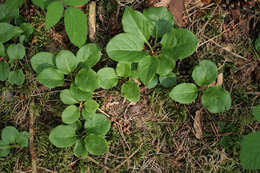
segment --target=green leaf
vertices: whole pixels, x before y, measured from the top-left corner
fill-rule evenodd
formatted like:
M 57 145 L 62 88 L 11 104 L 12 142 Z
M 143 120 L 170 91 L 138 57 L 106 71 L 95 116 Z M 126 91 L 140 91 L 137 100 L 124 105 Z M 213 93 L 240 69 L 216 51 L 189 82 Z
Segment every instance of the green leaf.
M 194 102 L 197 97 L 198 93 L 197 87 L 194 84 L 190 83 L 183 83 L 178 85 L 172 89 L 169 95 L 170 95 L 171 99 L 172 99 L 177 102 L 184 104 L 189 104 L 193 102 Z
M 89 2 L 89 0 L 63 0 L 63 2 L 65 5 L 72 6 L 78 6 L 83 5 Z
M 101 57 L 102 53 L 101 54 L 101 49 L 94 43 L 91 43 L 87 44 L 85 46 L 81 47 L 77 53 L 77 59 L 81 62 L 82 62 L 89 67 L 92 67 L 98 63 Z
M 55 24 L 59 22 L 59 21 L 62 17 L 64 8 L 62 3 L 58 1 L 53 1 L 55 2 L 50 3 L 47 8 L 46 18 L 45 19 L 45 24 L 46 22 L 45 28 L 48 29 L 55 25 Z
M 55 0 L 32 0 L 33 4 L 34 4 L 42 9 L 44 9 L 53 1 Z
M 117 75 L 121 77 L 127 77 L 131 76 L 131 64 L 129 63 L 119 62 L 118 64 L 117 62 L 116 71 Z
M 63 90 L 60 92 L 60 97 L 61 101 L 65 104 L 72 105 L 78 103 L 78 102 L 73 96 L 71 92 L 71 90 L 67 89 Z
M 42 52 L 38 53 L 31 58 L 31 65 L 33 69 L 36 73 L 40 73 L 41 72 L 45 69 L 51 67 L 55 68 L 55 58 L 54 54 L 47 52 Z
M 12 84 L 21 85 L 24 83 L 25 77 L 25 76 L 22 70 L 20 68 L 19 70 L 11 71 L 9 74 L 8 78 L 8 82 Z
M 79 9 L 75 8 L 69 8 L 65 10 L 64 19 L 65 29 L 68 36 L 70 40 L 75 46 L 80 47 L 85 44 L 88 32 L 87 18 L 85 14 Z
M 22 23 L 20 26 L 20 28 L 24 31 L 25 37 L 26 35 L 25 41 L 28 42 L 30 37 L 34 31 L 35 28 L 29 23 Z
M 140 90 L 138 86 L 135 82 L 131 81 L 128 81 L 124 83 L 121 88 L 121 92 L 123 96 L 127 99 L 132 102 L 136 102 L 139 101 L 140 97 Z
M 91 69 L 81 69 L 77 75 L 76 75 L 75 79 L 75 83 L 78 87 L 81 90 L 87 92 L 92 92 L 96 89 L 99 88 L 98 81 L 98 76 L 96 72 Z
M 159 38 L 163 36 L 166 33 L 173 28 L 174 21 L 173 23 L 173 17 L 170 11 L 165 7 L 153 7 L 155 8 L 151 8 L 144 10 L 143 14 L 152 22 L 153 26 L 153 36 L 155 36 L 155 38 Z
M 80 110 L 77 106 L 73 105 L 71 105 L 66 108 L 65 109 L 62 114 L 62 121 L 66 124 L 71 124 L 75 122 L 79 119 L 80 115 Z
M 6 56 L 5 55 L 5 48 L 3 44 L 3 43 L 0 42 L 0 57 Z
M 19 17 L 19 8 L 17 7 L 14 8 L 9 6 L 5 3 L 6 4 L 0 4 L 0 22 L 9 22 L 11 20 Z
M 7 53 L 10 59 L 12 60 L 19 59 L 23 59 L 23 58 L 25 55 L 25 48 L 22 44 L 18 43 L 19 44 L 11 44 L 7 49 Z
M 79 101 L 85 101 L 92 98 L 92 92 L 85 92 L 81 90 L 77 87 L 75 83 L 72 83 L 70 87 L 70 90 L 72 97 Z
M 74 71 L 76 68 L 78 64 L 78 60 L 77 59 L 72 52 L 71 52 L 67 50 L 61 50 L 56 57 L 56 65 L 59 70 L 65 74 L 68 74 Z
M 85 142 L 83 140 L 79 139 L 76 141 L 76 143 L 74 147 L 73 151 L 75 155 L 75 156 L 80 157 L 87 155 L 88 151 L 87 153 L 87 150 L 85 146 Z
M 204 106 L 212 113 L 218 113 L 223 112 L 226 110 L 230 109 L 231 105 L 231 98 L 229 93 L 222 88 L 218 86 L 214 86 L 206 89 L 203 93 L 202 98 L 202 102 L 203 106 Z
M 253 107 L 253 114 L 255 118 L 259 123 L 260 121 L 260 105 L 256 105 L 258 106 Z
M 53 129 L 52 130 L 49 136 L 49 141 L 50 139 L 51 143 L 57 147 L 63 148 L 65 147 L 69 147 L 76 143 L 76 136 L 74 128 L 68 125 L 60 125 Z
M 108 145 L 105 139 L 103 139 L 105 138 L 94 134 L 90 134 L 85 138 L 84 142 L 85 140 L 85 145 L 88 152 L 93 155 L 102 155 L 107 152 L 108 152 Z
M 123 34 L 119 34 L 112 38 L 107 45 L 106 48 L 107 53 L 110 58 L 116 61 L 129 63 L 132 62 L 137 62 L 141 60 L 143 58 L 147 56 L 147 54 L 143 51 L 144 47 L 144 41 L 139 38 L 131 33 L 121 33 Z
M 146 87 L 150 89 L 154 88 L 158 83 L 158 77 L 156 74 L 153 79 L 149 82 L 147 83 Z
M 125 32 L 134 34 L 137 37 L 135 38 L 139 38 L 143 41 L 149 44 L 148 41 L 152 33 L 152 31 L 153 27 L 151 22 L 143 14 L 128 7 L 126 7 L 123 15 L 122 20 L 123 29 Z
M 87 134 L 93 133 L 94 134 L 98 135 L 102 135 L 102 136 L 106 134 L 109 130 L 111 126 L 111 124 L 109 120 L 107 119 L 105 115 L 101 114 L 94 114 L 96 113 L 92 114 L 86 119 L 84 127 L 85 127 Z
M 6 0 L 5 2 L 7 6 L 13 8 L 17 7 L 17 8 L 23 5 L 24 4 L 24 0 Z
M 175 86 L 177 83 L 177 79 L 176 74 L 175 74 L 172 72 L 170 72 L 170 73 L 164 76 L 160 76 L 159 79 L 160 83 L 163 87 L 168 88 Z
M 9 64 L 8 63 L 4 61 L 0 61 L 0 81 L 4 81 L 8 78 L 10 70 Z
M 196 84 L 200 86 L 207 85 L 211 84 L 214 80 L 215 81 L 218 75 L 218 69 L 216 65 L 212 61 L 208 60 L 202 60 L 199 65 L 195 66 L 195 67 L 192 73 L 192 77 Z
M 159 62 L 157 58 L 152 56 L 148 56 L 144 58 L 139 62 L 138 66 L 138 70 L 139 76 L 142 82 L 146 85 L 153 79 L 157 70 L 157 69 Z
M 68 125 L 70 126 L 76 131 L 80 130 L 82 128 L 82 124 L 80 120 L 77 120 L 77 121 L 71 124 Z
M 99 105 L 96 101 L 92 100 L 87 100 L 84 104 L 84 109 L 86 112 L 91 114 L 96 112 L 96 111 L 99 107 Z
M 14 26 L 7 23 L 0 23 L 0 42 L 3 43 L 4 43 L 21 34 L 22 32 L 23 34 L 23 30 L 21 28 L 17 27 Z
M 251 133 L 243 137 L 243 139 L 241 143 L 240 157 L 240 161 L 243 168 L 246 169 L 251 170 L 255 170 L 260 169 L 260 156 L 259 158 L 260 149 L 259 145 L 260 141 L 260 132 L 254 132 L 256 133 Z
M 23 147 L 28 147 L 28 145 L 29 133 L 26 131 L 22 131 L 24 132 L 20 132 L 18 137 L 16 141 L 17 143 Z
M 49 88 L 54 88 L 60 86 L 62 86 L 64 82 L 64 74 L 57 69 L 55 69 L 50 67 L 45 69 L 42 72 L 41 71 L 37 77 L 38 82 L 48 87 Z
M 170 73 L 174 68 L 176 64 L 176 60 L 174 60 L 174 59 L 167 56 L 162 55 L 157 59 L 159 59 L 159 63 L 156 73 L 160 75 L 164 76 Z
M 259 33 L 257 38 L 255 42 L 255 46 L 256 50 L 260 52 L 260 33 Z
M 162 49 L 163 53 L 168 56 L 177 59 L 182 59 L 187 57 L 193 54 L 195 51 L 197 47 L 198 40 L 196 36 L 190 31 L 186 29 L 173 29 L 164 35 L 161 41 Z
M 105 67 L 107 68 L 103 68 L 98 71 L 97 74 L 99 76 L 99 80 L 98 83 L 101 88 L 106 89 L 110 89 L 117 85 L 118 81 L 118 78 L 114 69 L 109 67 Z
M 4 157 L 8 155 L 10 151 L 10 146 L 7 144 L 2 140 L 0 140 L 0 157 Z
M 7 144 L 12 144 L 16 143 L 17 137 L 18 139 L 19 134 L 18 130 L 14 127 L 12 126 L 6 126 L 2 131 L 1 133 L 2 141 Z

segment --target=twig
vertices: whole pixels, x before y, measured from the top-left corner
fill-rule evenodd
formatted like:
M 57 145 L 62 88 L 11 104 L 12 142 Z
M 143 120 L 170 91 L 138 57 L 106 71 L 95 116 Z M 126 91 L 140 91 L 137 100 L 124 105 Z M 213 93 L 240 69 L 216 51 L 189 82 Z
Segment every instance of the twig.
M 30 147 L 31 160 L 32 164 L 32 173 L 37 173 L 37 168 L 36 157 L 34 145 L 34 124 L 35 120 L 34 111 L 34 102 L 31 102 L 29 110 L 30 118 L 29 128 L 29 132 L 30 138 L 29 137 Z
M 87 155 L 84 157 L 86 158 L 97 165 L 107 170 L 108 171 L 112 172 L 111 168 L 108 167 L 100 163 L 91 157 Z
M 98 107 L 98 111 L 102 113 L 108 117 L 108 118 L 112 117 L 109 115 L 101 109 L 99 108 Z
M 91 1 L 89 5 L 89 18 L 88 22 L 89 26 L 89 39 L 93 42 L 95 41 L 96 35 L 96 3 L 95 1 Z

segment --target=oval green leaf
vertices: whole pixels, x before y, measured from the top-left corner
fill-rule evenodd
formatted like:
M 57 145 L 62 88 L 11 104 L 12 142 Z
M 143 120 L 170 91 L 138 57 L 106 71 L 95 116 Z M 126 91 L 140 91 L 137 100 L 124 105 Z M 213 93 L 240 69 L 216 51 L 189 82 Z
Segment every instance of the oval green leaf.
M 108 145 L 104 137 L 99 136 L 94 134 L 89 134 L 85 139 L 84 141 L 85 143 L 86 148 L 89 153 L 93 155 L 102 155 L 107 152 L 108 152 Z
M 253 107 L 253 114 L 255 118 L 259 123 L 260 121 L 260 105 L 256 105 L 258 106 Z
M 23 58 L 25 55 L 25 48 L 22 44 L 18 43 L 19 44 L 12 44 L 7 48 L 7 52 L 8 56 L 11 60 L 19 59 L 23 59 Z
M 58 70 L 53 68 L 47 68 L 45 69 L 41 72 L 40 73 L 37 77 L 37 80 L 42 84 L 48 87 L 49 88 L 54 88 L 60 86 L 62 86 L 64 82 L 64 74 Z
M 91 115 L 87 117 L 84 127 L 85 127 L 87 134 L 94 133 L 92 134 L 101 135 L 105 135 L 109 130 L 111 126 L 111 124 L 109 120 L 107 119 L 105 115 L 101 114 L 91 114 Z
M 80 157 L 87 155 L 88 151 L 87 153 L 87 150 L 85 146 L 85 142 L 83 140 L 79 139 L 76 141 L 76 143 L 74 147 L 73 151 L 75 155 L 75 156 Z
M 131 63 L 129 63 L 119 62 L 116 67 L 116 72 L 118 76 L 123 77 L 127 77 L 131 76 Z
M 197 97 L 198 93 L 197 87 L 194 84 L 190 83 L 183 83 L 178 85 L 172 89 L 169 95 L 170 95 L 171 99 L 172 99 L 177 102 L 184 104 L 189 104 L 195 101 Z
M 23 30 L 21 28 L 11 25 L 7 23 L 0 23 L 0 42 L 3 43 L 4 43 L 21 34 L 22 32 L 23 34 Z
M 48 29 L 55 25 L 57 23 L 58 23 L 61 18 L 62 17 L 64 8 L 62 3 L 58 1 L 53 1 L 55 2 L 50 3 L 47 8 L 46 18 L 45 20 L 46 26 L 45 24 L 46 29 Z
M 84 109 L 86 112 L 91 114 L 96 112 L 96 111 L 99 107 L 99 105 L 96 101 L 92 100 L 87 100 L 84 104 Z
M 20 132 L 18 137 L 16 141 L 20 146 L 24 147 L 28 147 L 28 145 L 29 133 L 26 131 L 22 131 L 24 132 Z
M 18 131 L 15 127 L 11 126 L 6 126 L 2 131 L 1 133 L 2 141 L 7 144 L 12 144 L 16 143 L 17 138 L 19 137 L 19 133 Z
M 22 70 L 18 69 L 20 70 L 11 71 L 9 74 L 8 78 L 8 82 L 12 84 L 21 85 L 24 83 L 25 77 L 25 76 Z
M 4 157 L 8 155 L 10 151 L 10 146 L 4 142 L 5 141 L 0 140 L 0 157 Z
M 124 83 L 121 88 L 121 92 L 123 96 L 127 99 L 132 102 L 136 102 L 139 101 L 140 97 L 140 90 L 138 86 L 135 82 L 131 81 L 128 81 Z
M 36 73 L 40 73 L 42 71 L 47 68 L 52 67 L 54 68 L 55 66 L 55 58 L 54 54 L 53 54 L 49 52 L 42 52 L 38 53 L 31 58 L 31 65 L 33 69 Z
M 102 53 L 101 54 L 101 49 L 97 46 L 98 45 L 94 43 L 90 43 L 88 44 L 87 44 L 79 49 L 77 53 L 77 59 L 81 62 L 82 62 L 89 67 L 92 67 L 98 63 L 101 57 Z
M 91 92 L 98 88 L 99 88 L 98 81 L 98 76 L 96 72 L 91 69 L 81 69 L 77 75 L 76 75 L 75 79 L 75 83 L 78 87 L 81 90 L 87 92 Z
M 59 70 L 65 74 L 68 74 L 74 71 L 78 64 L 78 60 L 77 59 L 72 52 L 71 52 L 67 50 L 61 50 L 56 57 L 56 65 Z
M 72 105 L 78 103 L 78 102 L 73 96 L 70 90 L 69 89 L 64 89 L 66 90 L 62 90 L 60 93 L 60 97 L 61 101 L 65 104 Z
M 174 60 L 174 59 L 167 56 L 162 55 L 157 59 L 159 59 L 159 63 L 156 73 L 163 76 L 168 75 L 174 68 L 176 64 L 176 60 Z
M 3 44 L 3 43 L 0 42 L 0 57 L 6 56 L 5 55 L 5 48 Z
M 159 62 L 157 58 L 152 56 L 148 56 L 144 58 L 139 62 L 138 66 L 138 70 L 139 76 L 142 82 L 146 85 L 153 79 L 157 70 L 157 68 L 159 64 Z
M 61 118 L 62 116 L 62 121 L 66 124 L 71 124 L 75 122 L 79 119 L 80 115 L 80 111 L 78 107 L 74 105 L 71 105 L 66 108 L 65 109 L 63 112 Z
M 0 61 L 0 81 L 4 81 L 8 78 L 10 70 L 9 64 L 8 63 L 4 61 Z
M 175 86 L 177 83 L 177 78 L 176 74 L 175 74 L 172 72 L 170 72 L 170 73 L 164 76 L 160 76 L 159 79 L 160 83 L 163 87 L 168 88 Z
M 85 92 L 81 90 L 77 87 L 75 83 L 72 83 L 70 87 L 70 92 L 73 98 L 74 98 L 79 101 L 85 101 L 92 98 L 92 92 Z
M 154 88 L 158 83 L 158 77 L 156 74 L 153 79 L 149 82 L 147 83 L 146 87 L 150 89 Z
M 103 68 L 98 71 L 97 74 L 99 77 L 98 83 L 101 88 L 106 89 L 110 89 L 117 85 L 118 81 L 118 78 L 114 69 L 109 67 L 105 67 L 107 68 Z
M 72 6 L 78 6 L 83 5 L 89 2 L 89 0 L 63 0 L 63 2 L 65 5 Z

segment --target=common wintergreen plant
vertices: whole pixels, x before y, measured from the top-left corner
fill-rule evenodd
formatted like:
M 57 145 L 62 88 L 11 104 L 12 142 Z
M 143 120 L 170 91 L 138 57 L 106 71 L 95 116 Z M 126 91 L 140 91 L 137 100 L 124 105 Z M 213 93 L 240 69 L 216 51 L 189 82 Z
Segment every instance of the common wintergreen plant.
M 206 107 L 211 113 L 216 113 L 223 112 L 226 110 L 230 109 L 231 105 L 231 98 L 229 93 L 219 86 L 212 86 L 207 88 L 203 91 L 202 98 L 202 105 Z M 192 73 L 192 77 L 195 82 L 198 86 L 206 86 L 210 84 L 214 81 L 215 81 L 218 75 L 218 71 L 217 67 L 212 61 L 208 60 L 202 60 L 199 65 L 195 66 L 195 67 Z M 176 101 L 183 104 L 189 104 L 195 101 L 198 95 L 198 89 L 196 85 L 192 83 L 181 83 L 183 84 L 179 84 L 171 90 L 170 95 L 171 98 Z
M 182 59 L 188 57 L 196 50 L 198 39 L 193 33 L 185 29 L 173 29 L 173 17 L 167 8 L 162 7 L 154 8 L 149 8 L 142 13 L 134 10 L 128 7 L 126 7 L 123 15 L 122 22 L 124 32 L 117 35 L 110 40 L 106 48 L 106 51 L 110 58 L 118 62 L 116 70 L 117 75 L 121 77 L 128 77 L 131 80 L 123 84 L 122 87 L 121 92 L 127 99 L 134 102 L 138 101 L 140 97 L 139 90 L 139 86 L 134 82 L 132 82 L 131 79 L 140 79 L 143 84 L 150 88 L 156 87 L 158 79 L 162 86 L 167 87 L 173 87 L 176 83 L 176 76 L 171 72 L 175 66 L 177 59 Z
M 29 136 L 28 132 L 24 131 L 23 132 L 19 132 L 15 127 L 11 126 L 7 126 L 3 129 L 2 130 L 1 134 L 0 147 L 0 157 L 3 157 L 8 155 L 10 151 L 11 148 L 16 148 L 21 146 L 22 147 L 28 147 L 28 140 Z M 17 144 L 19 145 L 16 145 Z

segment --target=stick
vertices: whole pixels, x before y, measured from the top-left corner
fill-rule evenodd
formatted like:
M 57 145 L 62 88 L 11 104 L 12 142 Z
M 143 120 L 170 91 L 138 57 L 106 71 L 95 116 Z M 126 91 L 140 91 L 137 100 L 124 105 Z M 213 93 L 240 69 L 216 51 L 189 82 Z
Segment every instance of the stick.
M 30 116 L 29 131 L 30 139 L 29 137 L 30 148 L 29 146 L 30 150 L 31 157 L 32 167 L 32 173 L 37 173 L 37 168 L 36 157 L 34 145 L 34 125 L 35 119 L 33 107 L 34 107 L 34 103 L 33 101 L 30 105 L 29 112 Z
M 89 18 L 88 22 L 89 26 L 89 37 L 90 41 L 94 42 L 96 37 L 96 3 L 97 2 L 94 1 L 90 2 L 89 7 Z

